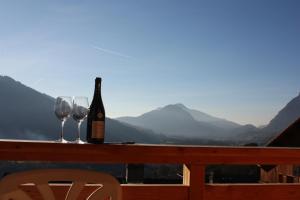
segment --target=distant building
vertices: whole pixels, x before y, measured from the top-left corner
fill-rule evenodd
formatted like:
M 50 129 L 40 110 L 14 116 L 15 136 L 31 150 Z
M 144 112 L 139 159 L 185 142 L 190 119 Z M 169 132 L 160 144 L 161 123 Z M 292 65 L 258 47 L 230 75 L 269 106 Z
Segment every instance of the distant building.
M 268 183 L 299 183 L 300 181 L 300 166 L 298 165 L 294 165 L 290 164 L 292 165 L 262 165 L 261 168 L 261 182 Z M 273 147 L 300 147 L 300 118 L 299 118 L 281 133 L 271 140 L 266 146 Z

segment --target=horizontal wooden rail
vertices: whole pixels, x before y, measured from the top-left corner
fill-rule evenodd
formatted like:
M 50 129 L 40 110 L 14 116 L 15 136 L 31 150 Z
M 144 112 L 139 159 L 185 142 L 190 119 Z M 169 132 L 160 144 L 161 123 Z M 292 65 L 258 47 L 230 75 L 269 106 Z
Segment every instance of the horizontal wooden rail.
M 296 200 L 300 199 L 300 184 L 214 184 L 205 186 L 204 199 L 207 200 L 254 200 L 252 199 L 260 200 L 264 200 L 268 199 L 275 200 Z M 162 185 L 154 184 L 156 185 L 134 184 L 127 184 L 122 186 L 123 200 L 163 200 L 167 199 L 174 200 L 189 200 L 189 187 L 182 185 Z M 52 185 L 51 187 L 57 199 L 62 199 L 70 187 L 66 185 Z M 39 194 L 34 186 L 27 185 L 20 187 L 27 192 L 36 199 L 39 199 Z M 88 193 L 96 188 L 90 187 L 86 187 L 83 191 L 80 199 L 85 199 Z
M 97 163 L 162 163 L 201 164 L 205 165 L 212 164 L 300 164 L 300 148 L 250 147 L 221 147 L 203 146 L 163 145 L 117 144 L 63 144 L 51 142 L 22 141 L 0 140 L 0 160 L 13 160 L 36 161 L 47 161 Z
M 205 200 L 255 200 L 295 200 L 300 199 L 300 184 L 215 184 L 211 185 L 205 185 Z
M 135 184 L 137 185 L 122 185 L 123 200 L 170 200 L 188 200 L 189 187 L 188 186 L 180 185 L 149 185 L 139 184 L 141 185 Z

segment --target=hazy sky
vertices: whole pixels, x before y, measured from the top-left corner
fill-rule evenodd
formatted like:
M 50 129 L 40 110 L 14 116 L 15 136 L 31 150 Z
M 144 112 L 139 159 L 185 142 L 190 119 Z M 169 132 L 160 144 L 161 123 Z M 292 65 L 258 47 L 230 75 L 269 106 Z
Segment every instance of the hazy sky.
M 189 107 L 244 124 L 251 123 L 258 125 L 265 124 L 292 98 L 298 95 L 300 88 L 300 0 L 210 0 L 205 1 L 163 0 L 108 1 L 58 0 L 41 1 L 33 0 L 0 0 L 0 74 L 8 75 L 37 90 L 55 97 L 59 95 L 79 95 L 92 96 L 95 76 L 103 77 L 103 98 L 108 116 L 138 115 L 155 108 L 169 104 L 181 102 Z

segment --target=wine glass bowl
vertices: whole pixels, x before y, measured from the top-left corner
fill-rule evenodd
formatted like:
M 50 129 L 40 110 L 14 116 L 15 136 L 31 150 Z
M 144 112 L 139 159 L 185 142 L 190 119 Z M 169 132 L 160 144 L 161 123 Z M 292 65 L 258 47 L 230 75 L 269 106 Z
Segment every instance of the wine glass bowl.
M 83 121 L 86 117 L 88 113 L 89 109 L 85 107 L 75 104 L 72 106 L 74 107 L 72 116 L 73 118 L 76 122 Z
M 72 109 L 68 106 L 64 105 L 65 106 L 60 105 L 62 106 L 61 108 L 57 108 L 55 109 L 55 113 L 56 117 L 60 120 L 65 120 L 70 117 L 70 114 Z
M 70 117 L 72 110 L 72 98 L 67 96 L 60 96 L 56 98 L 56 100 L 54 108 L 54 112 L 56 116 L 61 122 L 61 132 L 60 139 L 57 141 L 60 142 L 64 143 L 68 142 L 63 138 L 63 130 L 65 121 Z
M 74 97 L 73 100 L 73 110 L 72 115 L 73 119 L 77 122 L 77 138 L 75 142 L 78 143 L 84 143 L 80 138 L 80 128 L 81 124 L 87 116 L 89 111 L 89 107 L 88 98 L 86 97 Z

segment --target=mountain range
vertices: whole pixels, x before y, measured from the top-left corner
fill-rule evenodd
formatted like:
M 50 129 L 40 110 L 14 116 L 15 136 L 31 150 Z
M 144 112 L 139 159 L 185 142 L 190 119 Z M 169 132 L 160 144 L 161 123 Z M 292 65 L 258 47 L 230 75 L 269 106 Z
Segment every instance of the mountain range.
M 140 127 L 153 130 L 155 132 L 160 133 L 164 135 L 175 137 L 191 138 L 214 139 L 223 139 L 231 137 L 230 131 L 239 127 L 241 127 L 241 125 L 227 120 L 218 118 L 196 110 L 188 108 L 182 104 L 175 104 L 171 105 L 168 105 L 162 108 L 159 108 L 141 115 L 137 117 L 121 117 L 116 119 L 119 121 Z
M 141 143 L 155 143 L 198 144 L 223 144 L 237 145 L 254 142 L 260 144 L 262 144 L 279 132 L 280 132 L 300 116 L 300 95 L 293 99 L 272 119 L 268 125 L 263 128 L 258 128 L 252 125 L 243 125 L 224 119 L 218 118 L 197 110 L 191 109 L 180 103 L 167 105 L 163 107 L 148 112 L 136 117 L 125 116 L 116 119 L 106 118 L 106 142 L 126 142 L 131 141 Z M 60 129 L 60 123 L 53 113 L 54 98 L 30 88 L 15 80 L 7 76 L 0 76 L 0 110 L 2 114 L 0 117 L 0 138 L 34 139 L 53 140 L 58 138 Z M 71 119 L 67 121 L 65 129 L 65 135 L 68 140 L 75 140 L 76 123 Z M 82 123 L 82 138 L 85 138 L 86 123 Z
M 281 132 L 300 117 L 300 94 L 290 101 L 283 109 L 279 111 L 277 115 L 265 126 L 258 128 L 251 124 L 243 125 L 224 119 L 218 118 L 194 109 L 188 108 L 182 104 L 174 104 L 153 110 L 136 117 L 129 117 L 127 116 L 116 118 L 121 122 L 139 127 L 153 130 L 153 131 L 170 137 L 181 138 L 205 139 L 221 141 L 225 141 L 229 144 L 238 144 L 257 143 L 258 145 L 262 145 L 268 142 L 273 137 Z

